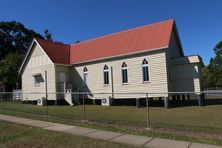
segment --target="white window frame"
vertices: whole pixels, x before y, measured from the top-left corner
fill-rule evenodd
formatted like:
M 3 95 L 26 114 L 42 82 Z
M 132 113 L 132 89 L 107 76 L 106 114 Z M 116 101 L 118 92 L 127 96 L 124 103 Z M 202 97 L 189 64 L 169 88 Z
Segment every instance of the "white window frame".
M 121 67 L 121 71 L 122 77 L 121 75 L 122 79 L 122 84 L 128 84 L 128 68 L 126 63 L 124 62 L 123 62 Z M 127 82 L 124 82 L 124 78 L 123 71 L 126 70 L 126 78 Z M 124 67 L 124 65 L 125 65 L 125 66 Z
M 39 75 L 35 75 L 33 76 L 34 80 L 34 87 L 40 87 L 40 79 L 38 79 L 36 78 L 41 76 Z
M 83 86 L 87 86 L 88 84 L 88 71 L 87 67 L 84 67 L 83 70 Z
M 145 83 L 150 82 L 150 73 L 149 64 L 148 60 L 144 59 L 143 58 L 142 65 L 142 82 Z M 144 67 L 147 67 L 148 71 L 147 76 L 148 74 L 148 80 L 146 80 L 148 81 L 144 80 Z M 144 62 L 145 61 L 148 63 L 144 64 Z
M 104 79 L 103 84 L 106 86 L 108 86 L 110 82 L 109 77 L 109 68 L 106 64 L 103 68 L 103 81 Z M 105 75 L 106 77 L 105 73 L 108 73 L 108 83 L 106 85 L 105 81 L 106 83 L 105 79 L 106 79 Z M 104 68 L 108 67 L 107 68 L 107 69 Z

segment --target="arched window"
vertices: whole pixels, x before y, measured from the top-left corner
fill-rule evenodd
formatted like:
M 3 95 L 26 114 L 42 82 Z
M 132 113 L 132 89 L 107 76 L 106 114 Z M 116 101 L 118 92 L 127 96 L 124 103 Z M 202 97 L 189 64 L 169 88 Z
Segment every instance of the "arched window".
M 146 59 L 144 59 L 142 63 L 142 70 L 143 78 L 143 82 L 145 82 L 149 81 L 149 70 L 148 63 Z
M 104 84 L 107 85 L 109 84 L 109 69 L 107 65 L 105 65 L 103 70 L 104 76 Z
M 122 83 L 124 84 L 128 83 L 128 77 L 127 66 L 125 62 L 124 61 L 121 68 L 122 72 Z
M 83 73 L 83 79 L 84 83 L 83 83 L 85 87 L 87 85 L 88 79 L 88 69 L 85 67 L 84 66 Z

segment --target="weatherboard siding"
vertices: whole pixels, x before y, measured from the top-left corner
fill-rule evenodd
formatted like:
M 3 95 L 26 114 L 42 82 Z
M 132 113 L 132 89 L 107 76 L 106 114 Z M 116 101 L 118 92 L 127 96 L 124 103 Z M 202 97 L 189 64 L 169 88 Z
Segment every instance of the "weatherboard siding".
M 71 75 L 73 75 L 69 72 L 71 71 L 70 66 L 62 65 L 55 65 L 55 69 L 56 75 L 55 74 L 56 78 L 56 92 L 59 92 L 60 94 L 61 90 L 61 86 L 62 88 L 61 84 L 60 75 L 61 71 L 63 73 L 65 73 L 66 81 L 64 82 L 69 82 L 73 81 L 71 79 Z M 58 94 L 57 95 L 57 99 L 64 99 L 64 95 Z
M 145 97 L 145 94 L 141 95 L 136 93 L 154 93 L 167 92 L 168 88 L 167 84 L 166 61 L 166 55 L 164 50 L 158 50 L 160 51 L 148 52 L 146 54 L 128 57 L 121 58 L 99 62 L 89 63 L 84 65 L 74 66 L 73 70 L 73 76 L 74 90 L 88 91 L 92 93 L 95 98 L 98 98 L 112 96 L 111 77 L 111 66 L 113 69 L 113 75 L 114 97 L 117 98 L 141 98 Z M 142 62 L 144 58 L 149 62 L 150 81 L 143 84 L 142 77 Z M 122 84 L 122 77 L 121 66 L 124 61 L 127 65 L 128 71 L 128 84 Z M 109 79 L 110 83 L 108 86 L 104 85 L 103 81 L 103 70 L 105 63 L 109 68 Z M 83 68 L 86 66 L 88 70 L 88 83 L 87 87 L 83 87 Z M 149 97 L 156 97 L 167 96 L 167 94 L 149 94 Z M 110 93 L 105 95 L 99 95 L 94 93 Z M 127 93 L 125 94 L 117 94 L 119 93 Z M 130 94 L 134 93 L 136 94 Z
M 47 82 L 48 92 L 55 92 L 55 70 L 54 65 L 49 58 L 41 48 L 39 45 L 37 45 L 32 48 L 34 48 L 32 53 L 31 54 L 31 55 L 27 61 L 27 62 L 22 75 L 22 89 L 24 94 L 23 97 L 24 100 L 36 100 L 40 98 L 45 97 L 45 70 L 46 70 L 48 75 L 47 78 Z M 41 74 L 44 81 L 40 83 L 40 86 L 35 86 L 34 83 L 34 79 L 33 75 L 39 73 Z M 49 100 L 54 100 L 55 98 L 55 94 L 49 94 L 48 97 Z M 29 94 L 31 93 L 42 93 L 40 94 Z
M 200 75 L 201 71 L 199 71 L 200 68 L 199 64 L 195 63 L 189 63 L 191 64 L 186 64 L 174 65 L 172 71 L 173 69 L 173 86 L 172 90 L 178 92 L 184 91 L 182 92 L 188 91 L 200 92 L 201 88 L 200 81 Z
M 170 92 L 174 91 L 173 86 L 172 87 L 173 83 L 172 81 L 173 77 L 173 73 L 172 68 L 173 68 L 171 63 L 171 59 L 173 58 L 177 58 L 182 56 L 179 51 L 181 50 L 178 44 L 180 42 L 177 39 L 175 31 L 174 30 L 171 34 L 170 38 L 170 42 L 169 47 L 166 52 L 166 58 L 167 66 L 168 82 L 168 92 Z
M 180 49 L 178 43 L 179 45 L 179 42 L 176 36 L 176 34 L 174 30 L 171 34 L 169 48 L 169 54 L 170 58 L 180 57 L 181 55 L 180 54 L 180 50 L 183 50 L 181 49 Z
M 71 82 L 71 79 L 70 66 L 56 65 L 55 64 L 56 78 L 56 82 L 57 84 L 56 88 L 56 92 L 60 92 L 59 82 L 60 83 L 61 82 L 60 79 L 60 74 L 61 72 L 65 73 L 66 78 L 66 82 Z

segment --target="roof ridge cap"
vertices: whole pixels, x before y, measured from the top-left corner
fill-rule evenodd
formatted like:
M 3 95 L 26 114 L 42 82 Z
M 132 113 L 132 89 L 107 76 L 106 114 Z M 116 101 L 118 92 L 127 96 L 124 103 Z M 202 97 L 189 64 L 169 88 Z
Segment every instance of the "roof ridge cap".
M 43 39 L 35 37 L 33 38 L 36 40 L 41 40 L 45 42 L 54 44 L 58 44 L 66 46 L 69 46 L 71 44 L 67 44 L 60 42 L 50 41 Z
M 79 43 L 73 43 L 69 45 L 72 46 L 73 46 L 77 45 L 91 41 L 95 40 L 100 39 L 114 35 L 115 35 L 129 31 L 132 31 L 137 29 L 144 28 L 146 27 L 155 25 L 164 23 L 169 21 L 173 21 L 174 24 L 175 19 L 167 19 L 169 20 L 165 20 L 163 21 L 150 24 L 136 27 L 128 29 L 113 33 L 111 33 L 98 37 L 94 37 L 96 38 L 89 39 L 85 41 L 83 41 Z

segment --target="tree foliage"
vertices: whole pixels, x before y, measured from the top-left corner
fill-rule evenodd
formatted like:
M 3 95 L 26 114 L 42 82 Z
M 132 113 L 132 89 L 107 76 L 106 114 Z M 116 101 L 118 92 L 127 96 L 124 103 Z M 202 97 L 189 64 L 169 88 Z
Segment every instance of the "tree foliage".
M 216 43 L 215 49 L 214 47 L 215 57 L 210 59 L 210 64 L 208 66 L 203 68 L 203 72 L 204 86 L 207 87 L 222 87 L 222 41 L 220 41 L 217 45 Z
M 75 42 L 75 43 L 79 43 L 82 42 L 78 40 L 76 41 Z
M 18 70 L 21 64 L 23 58 L 28 49 L 29 46 L 33 38 L 34 37 L 43 38 L 41 35 L 30 29 L 28 29 L 22 24 L 18 22 L 14 21 L 8 22 L 2 22 L 4 21 L 0 22 L 0 86 L 1 84 L 0 89 L 2 86 L 6 86 L 6 90 L 10 91 L 15 87 L 15 83 L 20 81 L 19 80 Z
M 215 53 L 216 54 L 221 55 L 222 53 L 222 41 L 221 41 L 217 44 L 216 45 L 214 49 Z
M 53 41 L 52 35 L 47 28 L 46 30 L 45 28 L 44 35 L 45 39 L 49 41 Z
M 13 53 L 16 52 L 20 54 L 25 54 L 33 38 L 33 37 L 44 38 L 39 34 L 37 33 L 32 30 L 25 28 L 24 25 L 15 21 L 11 21 L 13 22 L 0 22 L 0 60 L 1 60 L 6 57 L 9 53 Z
M 1 81 L 6 87 L 5 89 L 9 91 L 16 87 L 16 83 L 19 83 L 20 80 L 18 72 L 20 66 L 23 58 L 22 59 L 22 55 L 18 53 L 9 53 L 4 59 L 0 61 L 0 75 Z

